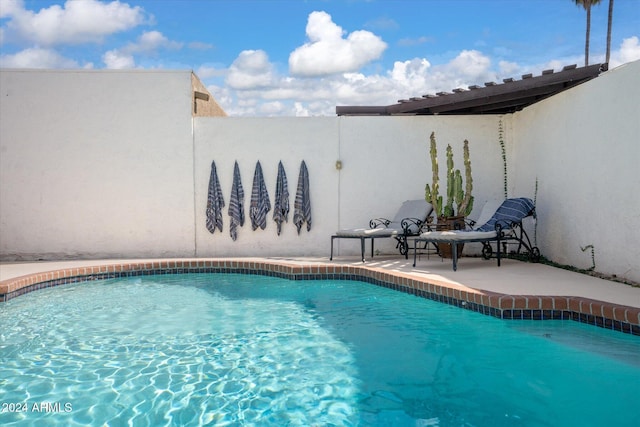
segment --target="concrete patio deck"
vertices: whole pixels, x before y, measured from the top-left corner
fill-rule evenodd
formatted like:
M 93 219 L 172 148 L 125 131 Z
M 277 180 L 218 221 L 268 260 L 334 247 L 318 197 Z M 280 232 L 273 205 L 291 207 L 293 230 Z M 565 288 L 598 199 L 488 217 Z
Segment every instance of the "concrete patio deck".
M 296 265 L 349 265 L 387 270 L 393 272 L 400 272 L 422 278 L 478 290 L 482 290 L 511 295 L 564 296 L 584 297 L 589 299 L 640 308 L 640 288 L 635 287 L 541 264 L 522 262 L 510 259 L 502 260 L 502 265 L 497 268 L 495 260 L 487 261 L 477 258 L 462 258 L 458 271 L 452 271 L 450 261 L 433 256 L 428 260 L 424 257 L 418 261 L 416 267 L 412 267 L 412 261 L 398 256 L 379 256 L 363 264 L 358 257 L 338 257 L 331 261 L 326 258 L 242 258 L 249 261 L 280 261 Z M 73 268 L 106 265 L 118 265 L 126 263 L 158 261 L 151 259 L 115 259 L 113 260 L 74 260 L 31 262 L 0 263 L 0 283 L 23 276 L 46 272 Z
M 315 257 L 286 258 L 282 257 L 262 258 L 163 259 L 75 260 L 33 262 L 0 263 L 0 298 L 35 284 L 67 277 L 84 276 L 101 273 L 166 268 L 193 268 L 205 265 L 219 267 L 229 266 L 274 271 L 285 271 L 297 274 L 346 274 L 365 275 L 372 279 L 391 282 L 404 290 L 422 292 L 429 297 L 440 296 L 457 301 L 464 301 L 501 310 L 557 310 L 599 317 L 633 325 L 635 332 L 640 330 L 640 288 L 635 287 L 545 265 L 505 259 L 499 268 L 494 260 L 487 261 L 480 258 L 460 258 L 458 271 L 452 271 L 450 260 L 442 260 L 436 256 L 419 258 L 415 269 L 412 265 L 413 260 L 394 255 L 376 257 L 363 264 L 358 257 L 339 257 L 330 262 L 327 258 Z

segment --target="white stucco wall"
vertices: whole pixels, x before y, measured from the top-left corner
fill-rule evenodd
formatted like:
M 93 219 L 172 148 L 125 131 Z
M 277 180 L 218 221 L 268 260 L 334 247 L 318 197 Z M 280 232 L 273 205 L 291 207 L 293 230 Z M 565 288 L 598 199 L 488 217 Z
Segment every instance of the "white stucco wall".
M 640 208 L 638 164 L 640 160 L 640 61 L 602 74 L 597 78 L 511 115 L 493 116 L 332 117 L 316 118 L 230 118 L 192 117 L 191 71 L 46 71 L 0 70 L 0 259 L 198 256 L 329 256 L 330 237 L 337 229 L 366 226 L 372 217 L 391 217 L 404 200 L 424 197 L 424 185 L 431 180 L 428 137 L 434 130 L 438 143 L 441 178 L 445 178 L 445 145 L 453 145 L 456 167 L 462 168 L 462 142 L 469 139 L 476 201 L 472 217 L 477 216 L 485 201 L 503 198 L 503 171 L 497 124 L 502 120 L 508 163 L 509 197 L 533 197 L 537 178 L 538 242 L 542 254 L 554 261 L 586 268 L 591 266 L 590 252 L 579 248 L 594 245 L 597 270 L 640 282 Z M 235 242 L 230 239 L 228 212 L 234 160 L 240 163 L 247 217 L 255 163 L 260 160 L 273 204 L 278 161 L 283 161 L 289 182 L 290 218 L 279 237 L 270 212 L 266 230 L 252 231 L 248 219 Z M 310 175 L 313 228 L 298 235 L 292 222 L 295 192 L 301 160 L 306 161 Z M 226 203 L 223 232 L 209 233 L 204 224 L 210 165 L 215 160 Z M 357 241 L 337 240 L 336 255 L 359 254 Z M 394 253 L 392 240 L 375 244 L 381 252 Z M 343 163 L 340 172 L 334 167 L 337 159 Z
M 407 116 L 403 117 L 340 117 L 340 156 L 343 162 L 343 169 L 341 173 L 339 228 L 366 227 L 371 218 L 382 217 L 391 219 L 403 201 L 425 198 L 425 184 L 432 182 L 431 162 L 429 153 L 430 135 L 435 132 L 437 144 L 441 193 L 446 199 L 446 147 L 449 143 L 453 148 L 455 168 L 463 170 L 463 140 L 468 139 L 474 180 L 474 194 L 477 199 L 472 217 L 477 214 L 487 199 L 501 198 L 502 169 L 499 145 L 497 141 L 498 116 Z M 358 241 L 346 240 L 337 240 L 337 246 L 344 253 L 354 254 L 359 253 Z M 393 252 L 396 244 L 390 239 L 376 241 L 376 248 L 383 252 Z
M 337 198 L 338 174 L 333 165 L 336 158 L 336 143 L 338 132 L 337 118 L 195 118 L 195 194 L 196 256 L 303 256 L 320 254 L 319 244 L 331 231 L 337 209 Z M 263 229 L 252 230 L 249 211 L 254 173 L 258 160 L 261 165 L 272 208 L 267 217 L 267 227 Z M 206 229 L 206 215 L 207 193 L 212 161 L 215 161 L 225 203 L 222 232 L 216 230 L 213 235 Z M 304 223 L 299 236 L 293 222 L 294 204 L 300 166 L 304 159 L 309 175 L 312 210 L 312 227 L 309 233 Z M 233 178 L 234 161 L 238 161 L 244 193 L 245 225 L 238 229 L 238 237 L 235 242 L 230 238 L 228 210 Z M 283 224 L 280 236 L 276 233 L 276 223 L 272 220 L 278 164 L 281 160 L 287 176 L 290 203 L 289 222 Z
M 200 256 L 329 256 L 330 236 L 340 228 L 368 227 L 370 218 L 384 217 L 391 218 L 404 200 L 424 198 L 424 185 L 431 182 L 431 164 L 429 158 L 429 135 L 435 130 L 438 143 L 442 179 L 445 172 L 445 150 L 447 143 L 453 146 L 456 167 L 462 168 L 462 147 L 464 139 L 469 140 L 479 208 L 489 198 L 501 198 L 502 166 L 497 135 L 498 117 L 435 117 L 412 117 L 266 118 L 195 118 L 196 253 Z M 282 161 L 288 177 L 290 197 L 290 223 L 283 225 L 283 231 L 279 237 L 270 211 L 267 229 L 253 231 L 248 221 L 240 230 L 236 242 L 230 238 L 228 209 L 235 159 L 239 164 L 245 195 L 245 213 L 247 217 L 255 164 L 260 160 L 273 206 L 278 162 Z M 307 163 L 310 179 L 313 221 L 310 233 L 304 229 L 299 236 L 293 224 L 294 201 L 299 169 L 302 159 Z M 222 233 L 207 231 L 205 212 L 211 161 L 215 161 L 226 205 L 223 218 L 225 226 Z M 359 254 L 359 244 L 352 240 L 336 240 L 335 255 Z M 392 239 L 380 239 L 375 246 L 382 252 L 395 253 L 395 245 Z M 343 168 L 337 171 L 335 164 L 340 159 Z
M 0 252 L 3 258 L 34 259 L 42 258 L 193 255 L 193 170 L 191 112 L 191 72 L 135 71 L 108 72 L 90 71 L 51 71 L 1 70 L 0 75 Z
M 538 215 L 538 243 L 544 255 L 556 262 L 590 269 L 592 263 L 590 250 L 582 251 L 588 245 L 594 245 L 596 270 L 636 281 L 640 279 L 640 151 L 640 60 L 602 74 L 593 80 L 527 108 L 513 117 L 514 153 L 510 160 L 510 176 L 518 192 L 530 192 L 538 179 L 537 207 Z
M 470 142 L 478 206 L 488 198 L 501 197 L 501 170 L 496 117 L 335 117 L 313 118 L 231 118 L 191 117 L 191 72 L 135 71 L 46 71 L 2 70 L 2 142 L 0 205 L 0 258 L 5 259 L 178 256 L 327 256 L 330 250 L 330 237 L 338 228 L 367 226 L 371 217 L 392 217 L 403 200 L 424 198 L 424 185 L 431 177 L 428 149 L 430 132 L 436 131 L 443 179 L 446 144 L 453 145 L 457 167 L 462 167 L 462 142 L 466 137 Z M 245 209 L 248 213 L 255 162 L 260 161 L 273 205 L 278 161 L 282 161 L 288 176 L 290 196 L 290 220 L 279 237 L 270 212 L 267 229 L 253 231 L 248 220 L 234 243 L 229 235 L 228 208 L 234 160 L 239 162 L 245 193 Z M 313 223 L 311 231 L 298 234 L 293 224 L 294 200 L 300 164 L 305 159 L 310 175 Z M 226 204 L 223 233 L 208 233 L 205 216 L 208 182 L 211 162 L 215 160 Z M 335 254 L 357 254 L 359 245 L 338 240 Z M 396 252 L 392 240 L 376 245 L 381 252 Z M 335 163 L 342 160 L 343 168 L 337 171 Z

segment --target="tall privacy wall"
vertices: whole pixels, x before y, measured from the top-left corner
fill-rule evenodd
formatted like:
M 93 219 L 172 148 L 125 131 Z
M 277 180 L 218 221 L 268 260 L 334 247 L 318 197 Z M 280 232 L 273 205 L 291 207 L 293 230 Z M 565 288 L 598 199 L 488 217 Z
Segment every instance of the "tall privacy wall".
M 196 118 L 194 127 L 196 256 L 224 256 L 231 255 L 254 256 L 328 256 L 330 251 L 330 236 L 340 228 L 368 227 L 370 218 L 391 218 L 405 200 L 424 198 L 425 183 L 431 182 L 431 164 L 429 158 L 429 134 L 435 131 L 439 146 L 440 164 L 445 165 L 445 148 L 448 143 L 452 145 L 458 167 L 462 168 L 462 145 L 465 138 L 469 140 L 474 176 L 474 190 L 480 205 L 489 198 L 502 198 L 502 162 L 497 138 L 499 117 L 351 117 L 329 118 Z M 275 194 L 278 162 L 282 161 L 287 177 L 290 203 L 289 222 L 284 224 L 280 236 L 272 219 L 273 211 L 269 212 L 267 228 L 253 230 L 249 218 L 249 205 L 256 164 L 259 160 L 272 206 Z M 207 189 L 213 161 L 215 164 L 225 203 L 223 232 L 210 233 L 206 226 Z M 309 173 L 312 219 L 311 228 L 308 232 L 305 223 L 299 234 L 293 223 L 294 205 L 300 165 L 304 159 Z M 238 231 L 237 241 L 231 238 L 228 227 L 230 219 L 227 213 L 233 180 L 234 161 L 238 162 L 245 198 L 245 214 L 248 222 Z M 335 251 L 342 255 L 359 253 L 359 243 L 354 240 L 336 240 Z M 395 251 L 395 244 L 381 239 L 375 245 L 382 253 Z M 444 165 L 440 175 L 444 179 Z
M 424 198 L 424 185 L 431 182 L 429 134 L 437 133 L 441 179 L 445 179 L 445 145 L 452 144 L 456 166 L 462 168 L 462 142 L 469 139 L 476 201 L 472 217 L 477 216 L 485 201 L 504 197 L 502 155 L 497 129 L 502 121 L 508 169 L 509 196 L 537 197 L 538 222 L 535 239 L 543 255 L 557 262 L 590 268 L 593 245 L 597 270 L 639 282 L 640 236 L 640 173 L 640 113 L 638 109 L 640 61 L 602 74 L 597 78 L 511 115 L 379 117 L 273 118 L 193 117 L 191 71 L 44 71 L 0 70 L 0 260 L 119 257 L 329 256 L 330 236 L 339 228 L 366 227 L 372 217 L 391 217 L 404 200 Z M 290 206 L 289 219 L 278 236 L 270 210 L 265 229 L 252 230 L 249 214 L 254 171 L 259 160 L 272 207 L 274 203 L 278 162 L 282 161 L 287 176 Z M 309 172 L 312 221 L 309 232 L 305 223 L 299 235 L 293 223 L 294 203 L 301 161 L 305 161 Z M 211 165 L 214 160 L 224 200 L 223 231 L 210 233 L 206 226 L 207 194 Z M 229 236 L 229 208 L 234 162 L 238 162 L 245 195 L 244 205 L 246 220 L 235 241 Z M 358 241 L 339 240 L 336 245 L 337 255 L 359 254 Z M 382 254 L 395 252 L 393 241 L 375 242 Z
M 375 117 L 267 118 L 191 117 L 193 97 L 190 71 L 50 71 L 0 70 L 1 145 L 0 170 L 0 257 L 4 260 L 87 258 L 202 256 L 329 256 L 331 235 L 340 227 L 366 227 L 372 217 L 392 217 L 403 200 L 424 198 L 424 185 L 432 179 L 427 145 L 431 131 L 437 134 L 440 162 L 444 165 L 446 144 L 453 145 L 457 166 L 462 166 L 462 142 L 469 139 L 478 207 L 485 199 L 501 197 L 502 169 L 497 133 L 498 117 Z M 266 186 L 273 206 L 278 162 L 282 161 L 287 175 L 290 206 L 289 219 L 278 236 L 270 210 L 266 228 L 252 230 L 249 215 L 253 177 L 257 161 L 261 162 Z M 206 226 L 207 189 L 213 160 L 216 166 L 225 203 L 222 232 L 210 233 Z M 299 234 L 293 224 L 294 203 L 301 161 L 305 161 L 309 172 L 312 215 L 310 231 L 305 224 Z M 234 163 L 237 159 L 245 195 L 244 205 L 247 221 L 234 241 L 230 238 L 228 211 Z M 337 241 L 337 254 L 356 254 L 360 250 L 356 241 Z M 380 252 L 396 251 L 391 241 L 377 243 Z
M 194 228 L 192 122 L 191 114 L 193 98 L 190 71 L 112 71 L 0 70 L 0 258 L 5 259 L 43 259 L 107 257 L 192 256 Z
M 587 269 L 593 268 L 592 249 L 595 260 L 595 270 L 640 282 L 640 102 L 640 60 L 601 74 L 598 78 L 529 107 L 513 116 L 514 152 L 509 162 L 515 193 L 531 192 L 538 180 L 537 204 L 538 218 L 537 236 L 542 253 L 556 262 Z

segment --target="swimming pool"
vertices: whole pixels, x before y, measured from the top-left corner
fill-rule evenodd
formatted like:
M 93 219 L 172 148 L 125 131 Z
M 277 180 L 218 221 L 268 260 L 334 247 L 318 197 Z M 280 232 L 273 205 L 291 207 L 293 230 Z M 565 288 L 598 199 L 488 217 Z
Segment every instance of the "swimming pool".
M 568 321 L 506 321 L 357 281 L 293 281 L 267 276 L 228 274 L 184 274 L 122 278 L 66 285 L 31 293 L 4 303 L 0 312 L 0 395 L 2 399 L 0 422 L 4 425 L 121 425 L 130 421 L 135 425 L 337 425 L 460 426 L 632 425 L 640 416 L 635 400 L 640 393 L 640 340 L 636 337 Z

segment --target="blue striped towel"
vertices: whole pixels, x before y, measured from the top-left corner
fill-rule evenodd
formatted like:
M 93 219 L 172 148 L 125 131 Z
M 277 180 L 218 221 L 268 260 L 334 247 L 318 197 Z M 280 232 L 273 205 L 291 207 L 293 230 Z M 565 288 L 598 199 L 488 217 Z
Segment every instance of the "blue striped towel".
M 238 164 L 236 160 L 234 167 L 233 182 L 231 191 L 230 202 L 228 213 L 230 217 L 230 236 L 234 242 L 237 238 L 237 228 L 243 226 L 245 218 L 244 213 L 244 194 Z
M 219 181 L 218 179 L 215 161 L 213 161 L 211 167 L 211 171 L 208 189 L 208 193 L 206 213 L 206 228 L 213 234 L 217 227 L 221 232 L 223 227 L 222 215 L 222 211 L 225 205 Z
M 288 222 L 289 204 L 289 196 L 287 179 L 285 171 L 281 161 L 278 163 L 278 171 L 276 184 L 273 219 L 277 225 L 277 234 L 280 235 L 281 231 L 282 222 Z
M 250 207 L 250 216 L 252 223 L 252 229 L 255 230 L 259 227 L 264 230 L 266 226 L 266 221 L 267 213 L 271 210 L 271 206 L 266 186 L 264 180 L 260 162 L 258 161 L 255 168 Z
M 534 205 L 530 198 L 514 198 L 504 200 L 504 201 L 489 220 L 484 224 L 476 229 L 475 231 L 494 231 L 497 223 L 498 223 L 504 228 L 508 227 L 513 223 L 519 223 L 524 218 L 533 213 Z
M 294 206 L 294 214 L 293 221 L 297 228 L 297 231 L 299 235 L 303 222 L 307 222 L 307 231 L 310 231 L 312 222 L 311 213 L 311 206 L 309 188 L 309 178 L 306 164 L 303 159 L 300 169 Z

